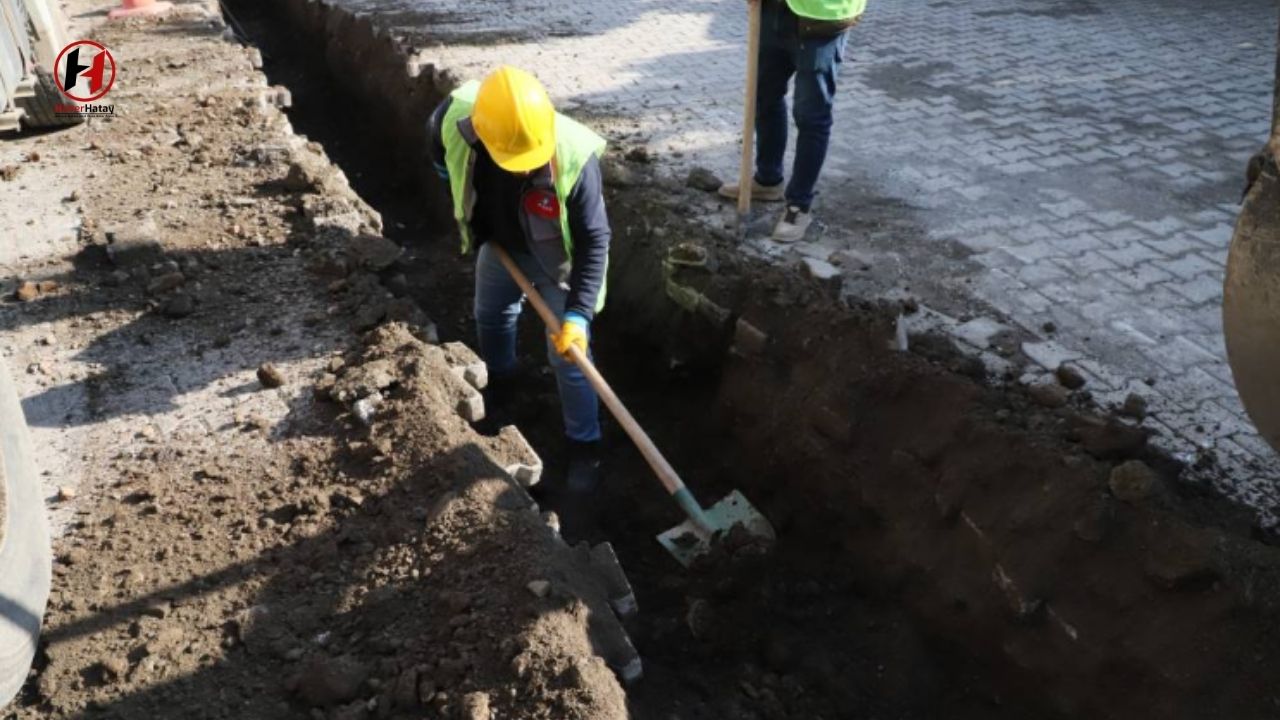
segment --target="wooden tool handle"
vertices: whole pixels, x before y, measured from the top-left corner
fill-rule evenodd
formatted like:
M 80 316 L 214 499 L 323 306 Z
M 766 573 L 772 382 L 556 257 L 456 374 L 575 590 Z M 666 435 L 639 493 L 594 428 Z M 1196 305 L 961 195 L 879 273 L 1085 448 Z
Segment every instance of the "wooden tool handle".
M 624 405 L 585 353 L 575 346 L 570 349 L 571 360 L 579 367 L 602 400 L 635 444 L 669 493 L 675 495 L 685 489 L 685 484 Z M 499 259 L 527 297 L 548 328 L 558 332 L 561 322 L 505 250 L 495 243 L 492 247 Z
M 753 172 L 753 152 L 755 123 L 757 103 L 757 88 L 759 68 L 759 51 L 763 0 L 749 0 L 748 5 L 749 14 L 748 18 L 747 71 L 743 119 L 741 161 L 739 179 L 738 212 L 741 216 L 750 212 Z

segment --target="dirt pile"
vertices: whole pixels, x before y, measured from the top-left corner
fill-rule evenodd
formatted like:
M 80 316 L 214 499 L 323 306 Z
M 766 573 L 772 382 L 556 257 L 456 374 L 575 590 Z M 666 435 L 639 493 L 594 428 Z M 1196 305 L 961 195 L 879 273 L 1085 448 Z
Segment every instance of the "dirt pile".
M 73 194 L 84 221 L 72 256 L 43 258 L 20 272 L 45 293 L 0 307 L 0 326 L 25 362 L 32 418 L 66 432 L 89 471 L 83 484 L 60 494 L 69 522 L 56 547 L 55 580 L 39 663 L 13 712 L 16 717 L 250 717 L 254 718 L 511 717 L 537 707 L 532 717 L 624 718 L 624 699 L 616 674 L 635 676 L 639 662 L 612 609 L 624 600 L 607 575 L 608 547 L 567 547 L 532 505 L 523 487 L 540 479 L 542 462 L 514 428 L 483 439 L 462 418 L 483 416 L 484 367 L 462 346 L 433 346 L 434 326 L 418 304 L 396 294 L 401 251 L 380 236 L 381 218 L 354 194 L 320 148 L 293 135 L 278 106 L 284 93 L 265 86 L 244 49 L 221 38 L 225 27 L 212 8 L 188 7 L 162 21 L 115 25 L 94 35 L 127 60 L 117 89 L 121 117 L 22 142 L 40 145 L 43 165 L 89 178 Z M 361 344 L 359 332 L 395 319 L 413 323 L 380 329 Z

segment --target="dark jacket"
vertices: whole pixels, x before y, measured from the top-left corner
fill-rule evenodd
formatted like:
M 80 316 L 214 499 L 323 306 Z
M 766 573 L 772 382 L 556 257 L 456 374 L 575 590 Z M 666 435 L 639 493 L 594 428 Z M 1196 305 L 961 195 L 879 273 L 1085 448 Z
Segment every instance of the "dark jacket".
M 593 158 L 585 165 L 580 177 L 568 196 L 566 206 L 573 243 L 569 289 L 565 310 L 592 320 L 597 298 L 604 283 L 611 231 L 605 208 L 601 167 L 598 158 Z M 510 253 L 530 254 L 519 216 L 522 196 L 527 189 L 527 178 L 502 170 L 492 159 L 481 144 L 474 148 L 475 158 L 474 182 L 476 197 L 472 226 L 477 243 L 494 240 Z M 429 127 L 435 168 L 443 177 L 447 177 L 441 124 L 451 100 L 447 98 L 432 114 Z

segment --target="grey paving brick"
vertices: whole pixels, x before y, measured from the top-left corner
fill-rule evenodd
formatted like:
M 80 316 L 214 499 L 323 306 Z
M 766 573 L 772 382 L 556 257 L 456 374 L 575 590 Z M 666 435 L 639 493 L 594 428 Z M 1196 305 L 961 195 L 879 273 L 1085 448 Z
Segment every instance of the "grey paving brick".
M 1168 287 L 1174 292 L 1195 303 L 1201 303 L 1220 300 L 1223 290 L 1223 280 L 1215 273 L 1213 274 L 1203 274 L 1189 280 L 1168 283 Z

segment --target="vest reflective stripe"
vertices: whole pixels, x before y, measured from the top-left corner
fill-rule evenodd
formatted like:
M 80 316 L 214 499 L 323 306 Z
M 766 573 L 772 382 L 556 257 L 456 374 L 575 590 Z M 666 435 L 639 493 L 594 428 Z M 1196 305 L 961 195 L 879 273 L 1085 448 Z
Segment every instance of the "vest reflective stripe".
M 796 15 L 814 20 L 825 21 L 837 21 L 850 19 L 862 14 L 866 6 L 866 0 L 787 0 L 788 5 Z
M 479 86 L 479 81 L 470 81 L 452 92 L 450 106 L 443 119 L 441 131 L 454 209 L 454 216 L 459 226 L 462 253 L 468 253 L 473 245 L 473 235 L 470 222 L 475 203 L 473 179 L 475 157 L 472 146 L 476 140 L 470 126 L 470 118 Z M 572 258 L 573 242 L 566 209 L 569 195 L 579 179 L 586 164 L 592 156 L 603 157 L 606 145 L 604 139 L 578 122 L 557 113 L 555 121 L 556 135 L 556 154 L 552 162 L 555 193 L 561 209 L 559 220 L 565 256 Z M 602 285 L 597 302 L 597 312 L 603 307 L 606 288 Z

